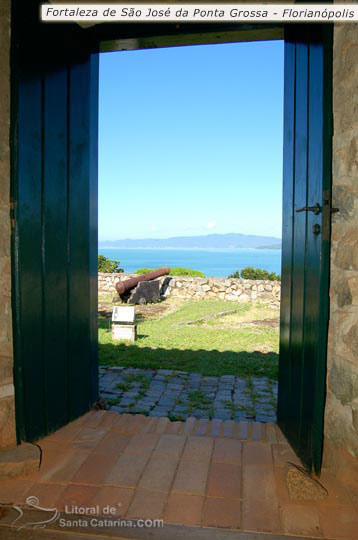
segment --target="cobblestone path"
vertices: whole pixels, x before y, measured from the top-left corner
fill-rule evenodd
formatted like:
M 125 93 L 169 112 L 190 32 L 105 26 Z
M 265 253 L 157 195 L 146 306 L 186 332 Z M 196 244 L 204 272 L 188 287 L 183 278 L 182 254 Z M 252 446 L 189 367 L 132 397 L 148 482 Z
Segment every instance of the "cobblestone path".
M 107 402 L 108 409 L 123 413 L 140 413 L 155 417 L 161 417 L 166 416 L 173 420 L 186 420 L 190 415 L 196 418 L 245 420 L 263 422 L 276 422 L 277 382 L 263 377 L 242 378 L 229 375 L 217 377 L 179 371 L 165 370 L 157 370 L 100 366 L 99 371 L 100 394 Z

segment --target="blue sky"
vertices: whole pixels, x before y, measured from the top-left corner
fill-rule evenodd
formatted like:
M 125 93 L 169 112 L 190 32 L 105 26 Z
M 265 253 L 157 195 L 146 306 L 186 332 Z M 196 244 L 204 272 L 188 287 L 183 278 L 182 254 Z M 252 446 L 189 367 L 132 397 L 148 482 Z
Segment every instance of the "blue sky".
M 99 240 L 130 238 L 157 238 L 235 232 L 250 234 L 281 236 L 283 107 L 283 41 L 182 47 L 101 54 L 100 59 L 99 145 Z

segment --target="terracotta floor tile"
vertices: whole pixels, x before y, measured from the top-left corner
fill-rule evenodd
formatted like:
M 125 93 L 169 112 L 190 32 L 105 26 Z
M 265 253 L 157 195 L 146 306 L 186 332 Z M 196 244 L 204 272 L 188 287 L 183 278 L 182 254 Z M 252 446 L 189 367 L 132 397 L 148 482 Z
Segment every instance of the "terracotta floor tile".
M 18 479 L 6 480 L 2 480 L 0 483 L 0 504 L 14 504 L 23 503 L 25 499 L 24 496 L 29 490 L 34 483 L 33 481 L 30 481 L 23 478 L 16 478 Z
M 65 441 L 70 441 L 74 439 L 77 435 L 83 428 L 82 424 L 78 424 L 77 422 L 72 422 L 67 425 L 59 429 L 53 433 L 47 436 L 44 440 Z
M 323 471 L 319 480 L 322 485 L 326 488 L 328 492 L 328 497 L 319 502 L 319 505 L 333 504 L 344 505 L 351 505 L 351 498 L 349 494 L 344 485 L 342 485 L 334 475 L 328 472 Z
M 155 432 L 156 426 L 157 426 L 159 422 L 159 418 L 155 417 L 148 417 L 146 422 L 145 422 L 140 426 L 139 431 L 141 433 L 146 433 Z
M 243 466 L 243 486 L 242 491 L 243 495 L 242 516 L 242 527 L 244 530 L 269 532 L 280 532 L 280 522 L 278 498 L 274 472 L 272 466 L 249 466 Z
M 256 422 L 252 423 L 251 439 L 255 441 L 265 441 L 265 424 L 258 422 Z
M 162 455 L 152 455 L 145 469 L 138 486 L 140 488 L 150 489 L 163 491 L 167 491 L 170 489 L 178 464 L 178 459 Z
M 171 421 L 167 426 L 165 432 L 167 434 L 179 434 L 184 425 L 183 422 L 179 421 Z
M 80 441 L 72 441 L 71 444 L 71 448 L 78 450 L 79 452 L 94 453 L 95 453 L 98 445 L 100 441 L 96 440 L 82 440 Z
M 119 433 L 114 431 L 111 431 L 105 435 L 97 445 L 95 450 L 97 454 L 103 453 L 107 455 L 114 454 L 119 457 L 120 453 L 125 449 L 131 439 L 131 435 Z
M 197 420 L 193 417 L 189 417 L 186 421 L 184 426 L 183 429 L 183 433 L 185 434 L 189 434 L 193 433 L 196 429 L 197 424 Z
M 204 497 L 184 494 L 173 493 L 169 496 L 164 518 L 164 523 L 178 524 L 190 526 L 200 526 L 201 522 L 201 517 L 204 499 Z
M 40 447 L 42 451 L 42 460 L 47 454 L 51 455 L 62 454 L 72 449 L 73 447 L 73 441 L 58 441 L 49 439 L 47 438 L 42 439 L 37 443 Z
M 131 424 L 130 423 L 132 416 L 133 415 L 127 414 L 118 414 L 117 418 L 113 418 L 113 425 L 112 423 L 111 429 L 119 431 L 123 433 L 130 433 L 130 428 Z
M 98 442 L 103 439 L 106 434 L 108 433 L 108 429 L 102 429 L 84 426 L 76 435 L 73 440 L 76 442 L 93 441 L 94 441 Z
M 162 454 L 174 458 L 179 458 L 182 453 L 186 441 L 187 435 L 163 434 L 160 438 L 154 451 L 155 454 Z
M 276 429 L 277 439 L 278 442 L 283 443 L 289 444 L 287 440 L 282 431 L 278 425 L 276 425 Z
M 101 487 L 95 494 L 93 498 L 90 502 L 90 506 L 99 506 L 99 515 L 108 515 L 119 517 L 123 517 L 127 511 L 134 494 L 134 489 L 130 488 L 114 487 Z M 114 510 L 109 514 L 106 511 L 107 506 Z
M 260 442 L 253 442 L 243 442 L 243 467 L 254 465 L 258 466 L 273 465 L 271 445 Z
M 275 424 L 267 423 L 266 426 L 266 438 L 268 442 L 275 443 L 277 442 L 277 433 Z
M 317 508 L 313 505 L 305 505 L 293 503 L 285 503 L 281 505 L 280 513 L 281 511 L 281 520 L 283 532 L 288 534 L 295 535 L 315 537 L 322 537 L 322 532 L 320 526 L 319 514 Z
M 233 437 L 236 424 L 234 421 L 230 420 L 227 420 L 223 422 L 223 437 Z
M 223 427 L 223 421 L 219 419 L 215 419 L 211 421 L 211 425 L 209 429 L 209 432 L 211 436 L 215 437 L 219 437 L 221 434 Z
M 202 462 L 206 461 L 207 462 L 210 460 L 212 452 L 214 439 L 210 437 L 206 437 L 188 436 L 185 446 L 182 458 L 184 460 L 194 460 Z
M 280 503 L 287 503 L 292 502 L 290 498 L 288 489 L 286 484 L 285 477 L 286 472 L 284 468 L 280 467 L 281 468 L 274 468 L 274 472 L 276 489 L 277 495 L 280 501 Z
M 240 525 L 240 500 L 235 499 L 213 498 L 210 497 L 205 499 L 203 511 L 203 520 L 202 525 L 205 527 L 218 527 L 239 529 Z
M 47 484 L 41 483 L 37 483 L 30 487 L 28 491 L 23 496 L 25 502 L 28 497 L 36 497 L 39 501 L 39 506 L 45 508 L 57 508 L 57 504 L 65 489 L 66 489 L 66 485 L 55 484 L 51 483 Z
M 107 415 L 108 415 L 109 411 L 103 410 L 100 410 L 96 411 L 90 411 L 90 413 L 86 417 L 82 423 L 88 427 L 97 427 L 104 419 Z
M 112 428 L 119 431 L 123 433 L 134 433 L 140 430 L 145 425 L 147 421 L 147 416 L 141 415 L 121 414 L 119 420 L 113 423 Z
M 328 505 L 320 507 L 319 511 L 321 526 L 324 536 L 330 539 L 334 539 L 357 540 L 358 536 L 358 514 L 351 505 L 337 506 Z
M 154 433 L 139 433 L 133 435 L 126 446 L 123 452 L 125 454 L 133 455 L 138 454 L 142 455 L 153 451 L 159 439 L 159 435 Z
M 158 423 L 155 429 L 155 433 L 161 434 L 165 432 L 167 427 L 170 422 L 169 418 L 163 417 L 165 418 L 160 418 Z
M 159 519 L 163 517 L 164 510 L 167 497 L 167 493 L 160 492 L 141 489 L 138 489 L 135 493 L 134 497 L 125 518 Z
M 89 507 L 95 495 L 99 488 L 93 486 L 89 486 L 77 485 L 73 484 L 66 487 L 62 494 L 57 502 L 57 509 L 62 512 L 64 511 L 67 513 L 72 513 L 72 506 L 83 507 Z
M 290 462 L 302 466 L 301 462 L 292 449 L 289 444 L 281 443 L 273 443 L 272 446 L 274 467 L 286 467 L 287 463 Z
M 238 429 L 238 438 L 242 440 L 247 440 L 249 437 L 249 432 L 248 427 L 249 427 L 247 422 L 239 422 Z
M 241 494 L 241 468 L 235 465 L 224 463 L 212 463 L 209 470 L 207 490 L 207 496 L 212 497 L 240 498 Z
M 98 485 L 102 484 L 109 474 L 115 464 L 118 460 L 118 456 L 117 453 L 99 454 L 90 454 L 73 477 L 72 482 L 78 484 L 91 484 Z
M 149 458 L 149 454 L 143 455 L 138 455 L 122 454 L 106 478 L 103 483 L 106 485 L 130 487 L 136 487 L 143 472 Z
M 207 434 L 209 426 L 209 419 L 203 419 L 205 418 L 198 420 L 197 428 L 195 434 L 197 436 L 203 436 Z
M 176 492 L 191 493 L 191 494 L 204 495 L 206 486 L 209 462 L 200 461 L 181 461 L 175 478 L 172 490 Z
M 118 420 L 119 415 L 120 414 L 114 411 L 106 411 L 106 413 L 102 418 L 99 423 L 97 427 L 101 429 L 111 429 L 114 423 Z
M 83 452 L 78 452 L 74 447 L 65 452 L 56 454 L 55 452 L 44 452 L 43 459 L 40 469 L 39 476 L 39 481 L 49 483 L 70 483 L 73 477 L 90 454 Z
M 241 465 L 242 442 L 234 439 L 230 439 L 216 438 L 214 445 L 214 450 L 212 456 L 212 461 L 220 463 L 230 463 L 234 465 Z

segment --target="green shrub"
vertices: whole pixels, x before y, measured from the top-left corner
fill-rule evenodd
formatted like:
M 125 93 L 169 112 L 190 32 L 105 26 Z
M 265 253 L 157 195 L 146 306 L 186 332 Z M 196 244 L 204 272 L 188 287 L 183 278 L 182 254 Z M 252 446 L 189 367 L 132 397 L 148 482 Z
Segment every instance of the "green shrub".
M 119 261 L 113 260 L 111 260 L 106 257 L 102 255 L 98 255 L 98 272 L 111 273 L 115 273 L 124 272 L 123 268 L 119 268 Z
M 257 268 L 256 269 L 250 266 L 246 267 L 240 271 L 236 271 L 232 274 L 227 277 L 230 278 L 238 278 L 254 280 L 261 280 L 280 281 L 282 277 L 278 274 Z
M 184 268 L 176 267 L 175 268 L 171 268 L 170 271 L 169 275 L 171 276 L 186 277 L 196 277 L 205 278 L 205 274 L 201 272 L 194 270 Z M 140 274 L 140 275 L 152 272 L 156 270 L 158 270 L 158 268 L 154 269 L 142 268 L 136 271 L 135 274 Z
M 140 275 L 149 273 L 154 271 L 154 269 L 144 268 L 142 268 L 135 271 L 135 275 L 136 274 Z

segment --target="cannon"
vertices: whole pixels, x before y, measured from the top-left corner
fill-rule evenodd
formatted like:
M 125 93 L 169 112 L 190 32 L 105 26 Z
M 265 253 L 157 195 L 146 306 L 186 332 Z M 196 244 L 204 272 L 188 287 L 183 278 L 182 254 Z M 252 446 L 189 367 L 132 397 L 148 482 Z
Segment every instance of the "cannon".
M 116 283 L 115 288 L 122 300 L 128 303 L 135 304 L 139 303 L 144 304 L 148 302 L 157 302 L 160 298 L 160 285 L 158 281 L 152 281 L 157 278 L 168 275 L 170 271 L 170 267 L 164 267 L 157 270 L 156 271 L 130 278 L 124 281 Z

